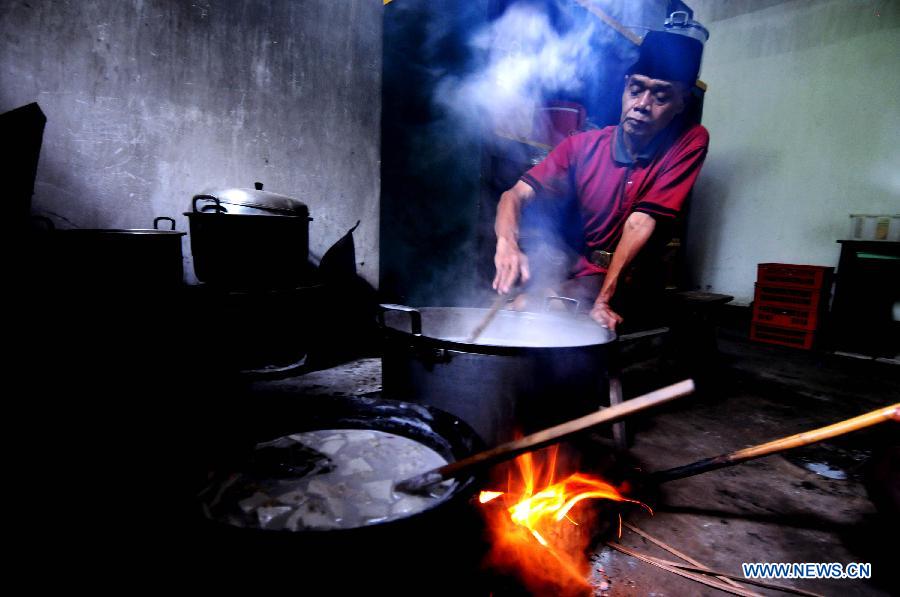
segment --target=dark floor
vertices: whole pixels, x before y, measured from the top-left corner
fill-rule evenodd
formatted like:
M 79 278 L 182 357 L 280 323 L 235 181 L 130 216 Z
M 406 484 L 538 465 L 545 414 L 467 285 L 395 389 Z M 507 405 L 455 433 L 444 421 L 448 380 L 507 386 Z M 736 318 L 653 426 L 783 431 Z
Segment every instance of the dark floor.
M 626 508 L 626 521 L 715 570 L 740 575 L 742 562 L 871 562 L 871 580 L 771 580 L 826 595 L 898 595 L 897 552 L 886 517 L 877 511 L 867 490 L 872 459 L 898 440 L 897 423 L 889 423 L 851 435 L 663 485 L 660 492 L 651 496 L 654 516 L 638 507 Z M 698 380 L 698 393 L 627 423 L 632 442 L 631 455 L 646 471 L 662 470 L 840 421 L 900 400 L 900 367 L 889 362 L 749 343 L 739 325 L 718 330 L 718 357 L 688 366 Z M 593 552 L 594 579 L 598 595 L 713 595 L 719 592 L 600 545 Z M 308 396 L 327 395 L 381 396 L 379 358 L 366 358 L 292 378 L 253 381 L 250 391 Z M 667 354 L 659 339 L 628 352 L 622 381 L 628 398 L 680 379 L 686 369 L 681 362 L 659 356 Z M 620 543 L 648 555 L 679 560 L 626 529 Z M 763 595 L 779 593 L 755 587 Z
M 872 562 L 872 580 L 784 580 L 779 582 L 827 595 L 897 595 L 896 548 L 888 526 L 871 501 L 865 485 L 873 451 L 876 456 L 898 440 L 897 423 L 886 423 L 879 427 L 664 485 L 652 518 L 635 508 L 629 520 L 646 532 L 716 570 L 739 575 L 741 562 Z M 713 388 L 638 423 L 632 453 L 650 469 L 662 470 L 837 422 L 900 401 L 900 367 L 892 364 L 748 343 L 738 334 L 722 330 L 718 344 L 722 357 L 718 375 L 713 374 Z M 719 593 L 604 547 L 596 561 L 610 578 L 613 595 L 702 595 Z M 638 392 L 651 386 L 656 378 L 651 361 L 626 370 L 626 386 Z M 624 545 L 667 559 L 678 560 L 626 529 L 621 540 Z
M 9 339 L 17 351 L 8 377 L 15 392 L 5 416 L 10 465 L 8 496 L 23 503 L 9 511 L 14 527 L 23 529 L 16 556 L 33 567 L 32 586 L 63 580 L 71 586 L 97 586 L 118 574 L 132 580 L 166 582 L 179 567 L 197 572 L 203 555 L 174 520 L 193 505 L 200 465 L 220 450 L 221 440 L 241 436 L 253 421 L 284 416 L 259 396 L 277 394 L 287 401 L 333 395 L 381 397 L 381 361 L 371 351 L 366 358 L 314 358 L 294 375 L 228 375 L 229 345 L 203 339 L 201 322 L 209 323 L 202 310 L 184 313 L 179 303 L 145 299 L 140 304 L 113 296 L 93 308 L 49 293 L 14 321 L 24 329 Z M 872 580 L 780 580 L 825 595 L 899 595 L 894 529 L 874 505 L 866 483 L 872 458 L 899 437 L 895 422 L 842 438 L 664 485 L 660 494 L 647 497 L 656 514 L 651 517 L 639 508 L 625 509 L 628 521 L 711 568 L 740 575 L 741 562 L 871 562 Z M 633 441 L 630 456 L 647 471 L 665 469 L 834 422 L 900 401 L 900 366 L 890 362 L 748 343 L 742 322 L 719 329 L 717 357 L 688 360 L 655 339 L 636 344 L 626 354 L 623 386 L 629 398 L 690 375 L 698 380 L 698 393 L 627 422 Z M 705 595 L 719 592 L 598 545 L 593 563 L 596 578 L 607 579 L 606 595 Z M 626 529 L 620 542 L 640 551 L 676 560 Z M 211 563 L 195 580 L 198 587 L 214 578 L 227 581 L 237 571 Z M 67 562 L 66 574 L 47 575 L 48 566 L 60 571 Z M 348 568 L 361 556 L 350 552 Z M 278 324 L 263 316 L 259 326 Z M 213 322 L 227 333 L 228 321 Z M 430 586 L 422 594 L 440 593 Z M 109 307 L 122 317 L 109 317 Z

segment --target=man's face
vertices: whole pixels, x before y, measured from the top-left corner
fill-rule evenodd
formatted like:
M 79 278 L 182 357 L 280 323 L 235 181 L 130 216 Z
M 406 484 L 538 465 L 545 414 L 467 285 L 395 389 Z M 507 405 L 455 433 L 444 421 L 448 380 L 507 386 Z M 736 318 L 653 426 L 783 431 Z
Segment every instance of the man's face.
M 620 121 L 625 133 L 644 142 L 648 142 L 669 124 L 675 116 L 684 110 L 687 87 L 682 83 L 650 78 L 639 74 L 626 76 L 626 83 L 622 98 L 622 112 Z

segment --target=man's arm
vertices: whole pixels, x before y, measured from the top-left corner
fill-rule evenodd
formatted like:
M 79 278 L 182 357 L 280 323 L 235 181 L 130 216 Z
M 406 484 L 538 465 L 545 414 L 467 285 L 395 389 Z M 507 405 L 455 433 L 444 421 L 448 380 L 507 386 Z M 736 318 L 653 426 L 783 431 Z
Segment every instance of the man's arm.
M 654 231 L 656 223 L 654 217 L 669 218 L 677 215 L 696 180 L 706 156 L 710 136 L 702 125 L 696 125 L 687 132 L 668 157 L 665 171 L 660 174 L 652 187 L 636 205 L 635 210 L 626 221 L 623 234 L 616 248 L 605 280 L 591 313 L 593 318 L 612 329 L 622 321 L 621 317 L 609 308 L 609 303 L 615 294 L 619 277 L 644 246 Z
M 497 245 L 495 255 L 496 274 L 492 285 L 494 289 L 503 294 L 508 292 L 520 277 L 523 283 L 528 280 L 530 276 L 527 257 L 520 249 L 518 243 L 519 222 L 523 205 L 534 197 L 535 193 L 531 186 L 520 180 L 511 188 L 503 193 L 498 204 L 497 213 L 495 221 L 495 231 L 497 238 Z
M 614 251 L 612 259 L 602 286 L 591 312 L 591 317 L 606 327 L 614 330 L 617 324 L 622 322 L 622 318 L 610 308 L 609 303 L 616 292 L 618 281 L 622 273 L 644 246 L 654 231 L 656 223 L 653 217 L 643 212 L 634 212 L 629 216 L 624 225 L 623 234 Z

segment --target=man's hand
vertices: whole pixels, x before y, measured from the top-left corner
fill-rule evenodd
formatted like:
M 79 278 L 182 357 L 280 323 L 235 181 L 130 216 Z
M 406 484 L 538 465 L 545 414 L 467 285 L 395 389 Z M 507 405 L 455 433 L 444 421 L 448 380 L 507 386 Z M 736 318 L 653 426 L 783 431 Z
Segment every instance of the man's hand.
M 613 311 L 606 302 L 597 300 L 594 305 L 590 313 L 591 318 L 614 332 L 616 325 L 622 323 L 623 318 Z
M 497 245 L 495 255 L 496 274 L 492 285 L 495 290 L 502 294 L 507 294 L 519 279 L 523 283 L 528 281 L 530 276 L 527 257 L 518 247 L 518 229 L 522 206 L 534 197 L 534 189 L 520 179 L 512 188 L 502 193 L 497 208 L 497 213 L 495 221 L 495 231 L 497 238 Z
M 646 243 L 655 229 L 655 219 L 646 213 L 634 212 L 626 220 L 621 238 L 617 244 L 600 291 L 590 314 L 592 318 L 604 326 L 614 331 L 617 324 L 623 321 L 622 317 L 610 309 L 609 304 L 616 291 L 619 278 Z
M 496 275 L 491 286 L 501 294 L 507 294 L 519 279 L 523 283 L 528 281 L 530 275 L 527 257 L 517 246 L 505 239 L 499 237 L 494 260 L 496 269 Z

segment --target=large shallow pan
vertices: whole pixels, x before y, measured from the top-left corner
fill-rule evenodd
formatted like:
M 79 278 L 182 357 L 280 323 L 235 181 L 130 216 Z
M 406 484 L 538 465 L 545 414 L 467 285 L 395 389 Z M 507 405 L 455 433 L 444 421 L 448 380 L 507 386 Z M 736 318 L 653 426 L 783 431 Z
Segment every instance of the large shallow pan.
M 196 562 L 212 576 L 227 569 L 229 577 L 242 576 L 262 584 L 296 582 L 298 586 L 325 586 L 342 594 L 355 590 L 366 593 L 411 594 L 430 593 L 421 583 L 444 582 L 448 561 L 459 571 L 478 568 L 481 517 L 469 498 L 481 487 L 481 480 L 474 477 L 459 479 L 448 497 L 431 508 L 408 517 L 364 527 L 316 531 L 267 530 L 232 526 L 211 515 L 209 504 L 223 484 L 240 471 L 245 457 L 255 444 L 290 434 L 321 429 L 368 429 L 402 435 L 430 447 L 451 462 L 485 448 L 473 430 L 458 418 L 433 407 L 367 397 L 342 397 L 260 396 L 243 419 L 243 428 L 228 433 L 228 442 L 213 451 L 219 461 L 210 463 L 210 477 L 198 497 L 197 520 L 202 539 Z

